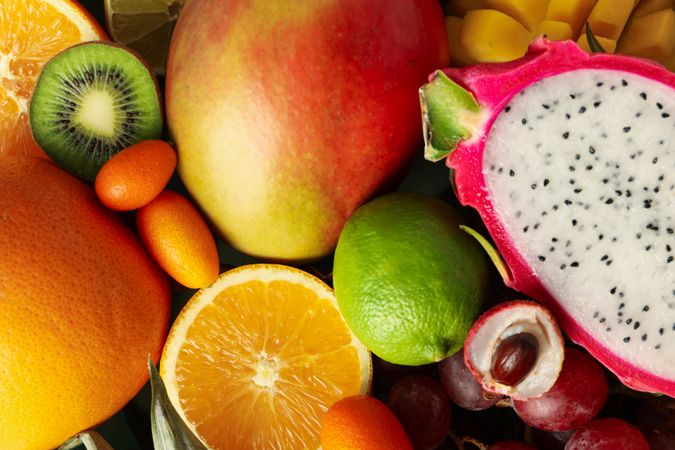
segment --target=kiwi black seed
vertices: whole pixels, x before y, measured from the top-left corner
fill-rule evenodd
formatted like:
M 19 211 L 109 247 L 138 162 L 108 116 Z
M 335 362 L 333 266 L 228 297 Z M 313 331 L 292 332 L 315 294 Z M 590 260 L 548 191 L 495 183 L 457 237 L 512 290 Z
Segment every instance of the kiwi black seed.
M 38 79 L 30 105 L 30 122 L 34 138 L 44 151 L 59 165 L 66 170 L 87 180 L 93 180 L 101 166 L 117 152 L 141 140 L 161 138 L 163 123 L 161 100 L 155 76 L 135 54 L 118 45 L 102 42 L 90 42 L 71 47 L 55 56 L 44 66 Z

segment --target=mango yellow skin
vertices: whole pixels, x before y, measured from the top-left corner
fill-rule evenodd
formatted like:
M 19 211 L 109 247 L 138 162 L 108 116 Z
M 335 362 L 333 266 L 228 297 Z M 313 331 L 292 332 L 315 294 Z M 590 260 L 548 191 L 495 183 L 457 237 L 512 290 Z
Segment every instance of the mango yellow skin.
M 418 90 L 433 70 L 447 65 L 449 58 L 443 16 L 438 0 L 397 0 L 366 2 L 354 0 L 297 0 L 282 2 L 263 0 L 239 0 L 225 1 L 189 0 L 175 29 L 168 61 L 166 97 L 168 126 L 177 146 L 180 177 L 211 222 L 230 245 L 254 257 L 284 261 L 308 261 L 332 252 L 345 221 L 359 205 L 380 191 L 394 187 L 422 140 Z

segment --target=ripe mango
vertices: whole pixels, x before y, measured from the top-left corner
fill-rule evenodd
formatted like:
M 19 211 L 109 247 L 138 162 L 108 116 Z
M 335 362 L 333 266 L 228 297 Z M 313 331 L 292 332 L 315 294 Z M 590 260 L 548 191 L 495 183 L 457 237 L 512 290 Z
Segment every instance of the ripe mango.
M 599 36 L 596 36 L 596 39 L 607 53 L 614 53 L 617 45 L 617 41 Z M 577 44 L 584 50 L 590 53 L 591 51 L 590 47 L 587 40 L 585 33 L 582 33 L 577 40 Z
M 461 29 L 463 21 L 460 17 L 449 16 L 445 18 L 452 65 L 457 66 L 464 66 L 474 64 L 477 62 L 472 59 L 460 41 Z
M 494 9 L 504 13 L 516 20 L 528 30 L 532 32 L 536 31 L 544 17 L 548 6 L 548 0 L 486 0 L 486 9 Z
M 642 17 L 632 20 L 628 28 L 623 34 L 617 48 L 618 52 L 630 55 L 652 59 L 662 63 L 665 65 L 675 52 L 675 11 L 672 9 L 665 9 Z
M 574 40 L 578 36 L 586 20 L 597 0 L 550 0 L 545 16 L 546 20 L 560 21 L 569 24 L 573 32 Z
M 485 0 L 454 0 L 449 2 L 446 8 L 447 13 L 452 16 L 459 17 L 464 17 L 468 11 L 478 9 L 485 9 Z
M 496 10 L 472 10 L 464 17 L 461 29 L 460 42 L 470 57 L 479 62 L 500 62 L 509 61 L 521 57 L 526 53 L 528 46 L 532 39 L 532 34 L 520 23 L 508 15 Z
M 592 10 L 588 18 L 588 22 L 595 36 L 613 40 L 618 40 L 624 28 L 635 5 L 636 0 L 598 0 L 595 6 Z
M 572 27 L 568 23 L 560 21 L 548 20 L 544 20 L 540 25 L 537 34 L 542 35 L 546 35 L 548 39 L 553 40 L 560 41 L 565 40 L 569 40 L 573 39 L 574 33 Z
M 651 14 L 655 12 L 670 9 L 675 9 L 675 0 L 641 0 L 635 8 L 631 16 L 631 20 L 646 16 Z
M 298 0 L 290 2 L 263 0 L 191 0 L 186 2 L 171 41 L 166 80 L 167 124 L 177 146 L 179 176 L 218 233 L 234 248 L 257 258 L 300 263 L 325 256 L 333 250 L 342 227 L 357 207 L 378 193 L 395 188 L 422 142 L 418 89 L 433 70 L 449 64 L 449 52 L 443 14 L 438 0 L 391 0 L 384 2 L 356 2 L 349 0 Z

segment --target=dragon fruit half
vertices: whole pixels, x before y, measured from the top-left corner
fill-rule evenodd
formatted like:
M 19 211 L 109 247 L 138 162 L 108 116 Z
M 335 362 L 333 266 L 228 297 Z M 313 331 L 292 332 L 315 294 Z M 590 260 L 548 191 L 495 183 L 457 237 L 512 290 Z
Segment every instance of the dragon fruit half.
M 447 155 L 459 201 L 478 210 L 508 268 L 506 284 L 547 305 L 571 339 L 584 347 L 632 389 L 675 395 L 675 74 L 651 62 L 623 56 L 585 53 L 573 42 L 551 42 L 542 38 L 533 43 L 524 59 L 508 63 L 480 65 L 436 72 L 420 91 L 423 113 L 427 159 L 438 160 Z

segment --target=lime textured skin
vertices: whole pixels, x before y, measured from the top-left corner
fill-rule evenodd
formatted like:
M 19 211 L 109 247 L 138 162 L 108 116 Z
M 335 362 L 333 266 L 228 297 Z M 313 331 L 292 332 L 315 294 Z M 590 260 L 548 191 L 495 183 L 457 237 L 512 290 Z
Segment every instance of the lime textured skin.
M 421 365 L 444 359 L 460 349 L 471 326 L 479 312 L 487 290 L 488 268 L 484 253 L 475 240 L 459 228 L 462 219 L 451 207 L 440 200 L 425 195 L 412 193 L 395 193 L 380 197 L 358 209 L 347 223 L 339 238 L 334 261 L 334 286 L 340 309 L 356 336 L 377 356 L 392 363 L 404 365 Z

